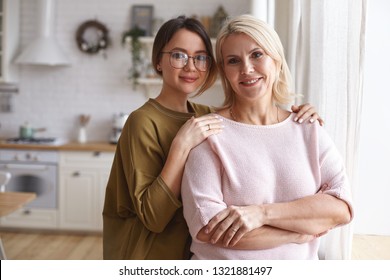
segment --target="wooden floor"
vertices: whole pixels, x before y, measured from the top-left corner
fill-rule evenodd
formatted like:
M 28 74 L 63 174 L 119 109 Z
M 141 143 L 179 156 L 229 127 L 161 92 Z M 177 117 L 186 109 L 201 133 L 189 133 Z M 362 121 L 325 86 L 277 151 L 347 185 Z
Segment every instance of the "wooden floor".
M 63 234 L 53 233 L 31 233 L 9 232 L 0 232 L 0 234 L 5 250 L 7 258 L 15 260 L 102 260 L 102 235 Z M 359 260 L 390 260 L 390 236 L 379 236 L 355 235 L 353 241 L 352 259 Z
M 101 235 L 64 234 L 50 233 L 31 233 L 1 232 L 0 234 L 7 259 L 14 260 L 102 260 L 102 239 Z

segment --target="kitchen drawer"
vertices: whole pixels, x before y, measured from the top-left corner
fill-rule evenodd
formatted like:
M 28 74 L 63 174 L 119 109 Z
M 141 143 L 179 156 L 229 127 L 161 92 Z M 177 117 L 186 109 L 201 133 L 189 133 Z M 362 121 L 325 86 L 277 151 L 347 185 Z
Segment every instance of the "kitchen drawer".
M 111 167 L 112 161 L 113 163 L 114 153 L 112 152 L 101 152 L 97 151 L 93 152 L 81 152 L 60 152 L 60 166 L 68 166 L 72 167 L 76 166 L 91 167 L 107 167 L 107 166 Z
M 29 209 L 23 208 L 16 211 L 11 214 L 1 218 L 0 223 L 2 228 L 6 227 L 25 228 L 48 229 L 57 229 L 58 225 L 58 211 L 51 209 Z

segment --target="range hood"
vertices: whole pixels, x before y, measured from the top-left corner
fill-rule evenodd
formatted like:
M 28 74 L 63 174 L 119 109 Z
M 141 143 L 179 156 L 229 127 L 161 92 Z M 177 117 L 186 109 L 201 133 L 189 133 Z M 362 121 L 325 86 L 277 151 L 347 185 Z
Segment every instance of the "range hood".
M 15 58 L 15 63 L 22 64 L 42 65 L 55 66 L 70 65 L 70 61 L 61 49 L 56 40 L 54 34 L 55 11 L 56 5 L 55 0 L 35 0 L 37 11 L 37 33 L 35 39 L 24 49 L 20 55 Z

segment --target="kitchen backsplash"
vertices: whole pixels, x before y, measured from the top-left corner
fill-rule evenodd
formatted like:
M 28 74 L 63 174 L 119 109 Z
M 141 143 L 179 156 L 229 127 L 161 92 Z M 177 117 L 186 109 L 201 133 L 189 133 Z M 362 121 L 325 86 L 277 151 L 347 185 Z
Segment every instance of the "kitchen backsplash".
M 229 0 L 152 0 L 148 1 L 118 0 L 113 1 L 101 0 L 57 0 L 55 34 L 57 41 L 71 61 L 71 65 L 58 67 L 42 66 L 19 66 L 19 92 L 13 95 L 11 112 L 0 112 L 0 138 L 17 137 L 19 132 L 19 127 L 27 121 L 34 127 L 44 127 L 48 130 L 38 135 L 46 137 L 57 137 L 67 140 L 75 140 L 77 136 L 79 115 L 84 113 L 92 116 L 87 128 L 88 140 L 99 141 L 108 141 L 111 132 L 113 115 L 120 112 L 129 113 L 144 103 L 148 99 L 142 85 L 135 90 L 127 79 L 127 74 L 131 64 L 129 49 L 122 46 L 121 41 L 122 32 L 129 29 L 131 10 L 132 5 L 154 5 L 154 16 L 166 20 L 181 14 L 203 16 L 212 16 L 221 4 L 229 15 L 248 13 L 250 8 L 250 0 L 243 1 Z M 105 24 L 109 30 L 109 34 L 112 44 L 107 50 L 107 57 L 98 54 L 94 55 L 85 54 L 78 49 L 75 39 L 76 30 L 81 23 L 91 19 L 96 19 Z M 27 45 L 34 37 L 36 29 L 35 1 L 22 0 L 20 18 L 20 41 L 21 49 Z M 218 86 L 206 93 L 196 101 L 211 105 L 219 105 L 222 98 L 222 88 Z M 151 90 L 156 92 L 160 89 L 156 87 Z

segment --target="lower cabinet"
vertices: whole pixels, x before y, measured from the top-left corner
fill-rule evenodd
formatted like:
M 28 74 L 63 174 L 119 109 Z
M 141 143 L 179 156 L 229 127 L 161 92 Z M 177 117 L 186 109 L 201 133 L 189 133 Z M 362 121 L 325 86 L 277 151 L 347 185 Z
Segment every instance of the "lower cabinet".
M 4 227 L 17 228 L 40 229 L 51 229 L 49 230 L 57 229 L 58 221 L 58 211 L 55 209 L 39 209 L 35 208 L 31 209 L 27 208 L 22 208 L 8 215 L 1 218 L 1 226 Z
M 59 228 L 65 230 L 98 231 L 102 231 L 102 212 L 104 201 L 105 191 L 114 155 L 113 153 L 107 152 L 61 152 L 60 157 L 59 192 Z

